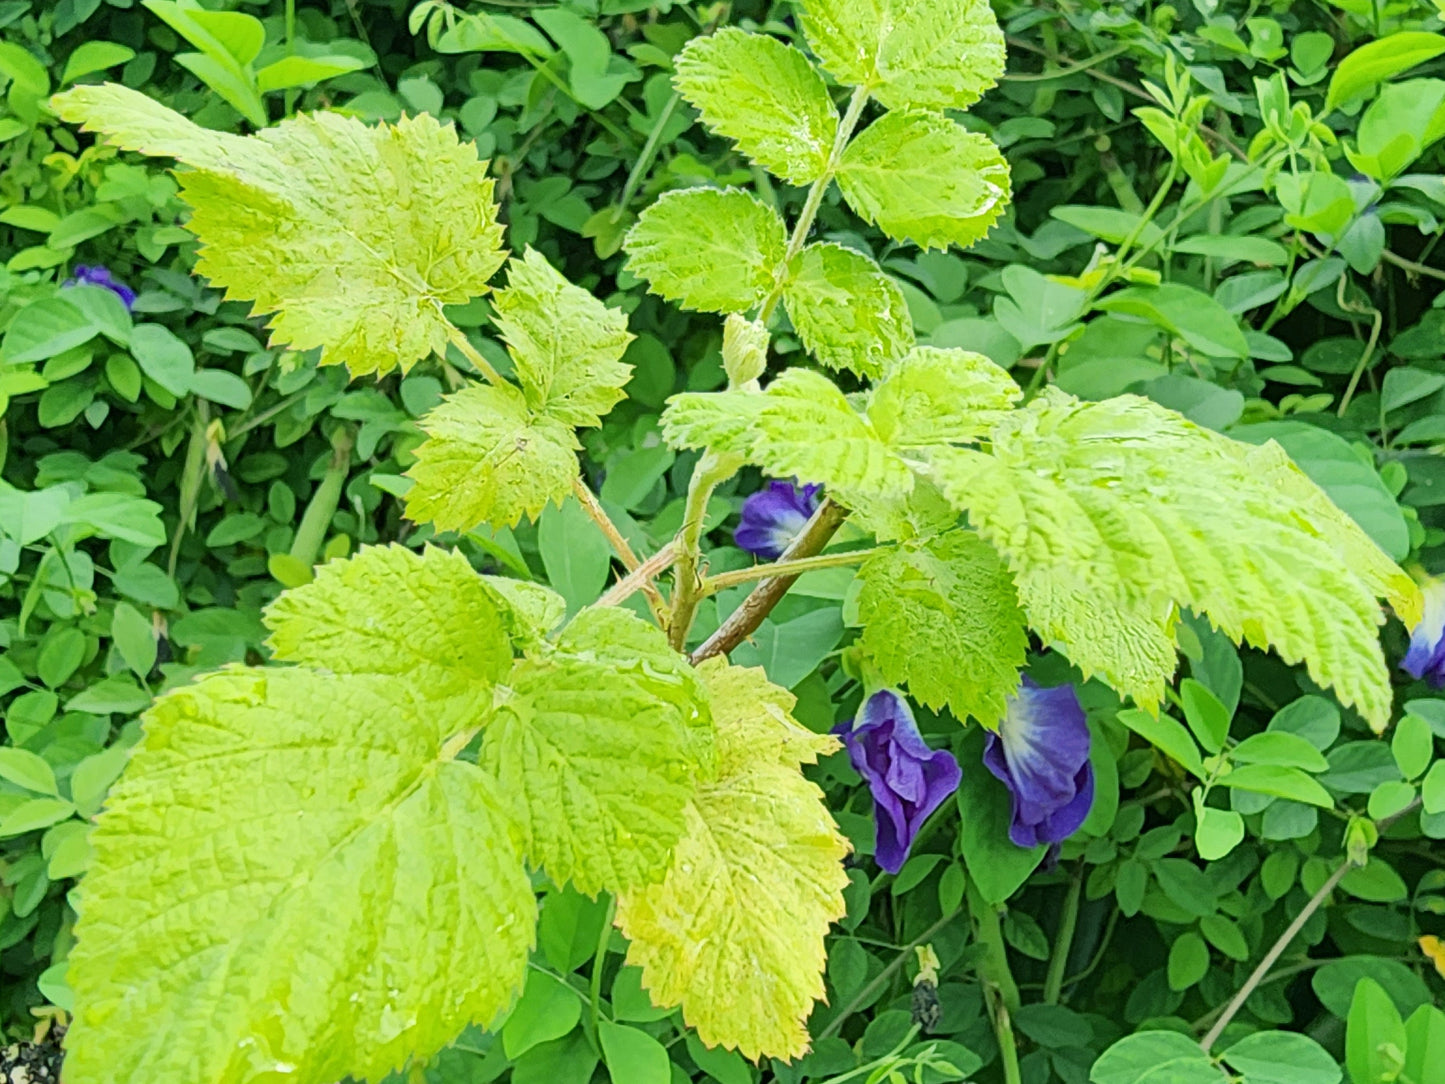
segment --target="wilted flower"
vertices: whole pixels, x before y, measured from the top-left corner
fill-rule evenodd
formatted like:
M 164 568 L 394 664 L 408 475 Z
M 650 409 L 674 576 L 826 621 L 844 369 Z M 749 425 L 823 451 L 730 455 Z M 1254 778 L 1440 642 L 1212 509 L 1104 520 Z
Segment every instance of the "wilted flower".
M 800 487 L 786 481 L 772 481 L 766 488 L 751 495 L 743 502 L 741 521 L 733 536 L 739 547 L 764 558 L 777 559 L 798 535 L 821 502 L 820 485 L 807 485 Z
M 79 285 L 93 285 L 108 289 L 121 299 L 127 310 L 131 309 L 136 299 L 136 293 L 123 283 L 117 280 L 109 269 L 103 266 L 77 265 L 74 270 L 74 276 L 63 283 L 63 288 Z
M 1412 630 L 1409 648 L 1400 666 L 1417 679 L 1423 679 L 1436 688 L 1445 687 L 1445 580 L 1434 580 L 1423 587 L 1424 607 L 1422 620 Z
M 1070 684 L 1046 689 L 1024 676 L 1020 691 L 1009 699 L 998 733 L 987 733 L 983 761 L 988 770 L 1008 787 L 1014 803 L 1009 838 L 1020 847 L 1031 848 L 1041 843 L 1058 844 L 1078 829 L 1087 816 L 1093 800 L 1094 778 L 1089 758 L 1090 736 L 1084 712 Z
M 931 749 L 923 740 L 907 702 L 896 691 L 884 689 L 871 695 L 853 720 L 842 722 L 834 731 L 840 735 L 854 766 L 868 784 L 875 804 L 876 834 L 875 857 L 880 867 L 891 874 L 899 872 L 923 823 L 958 787 L 961 776 L 959 765 L 950 751 Z

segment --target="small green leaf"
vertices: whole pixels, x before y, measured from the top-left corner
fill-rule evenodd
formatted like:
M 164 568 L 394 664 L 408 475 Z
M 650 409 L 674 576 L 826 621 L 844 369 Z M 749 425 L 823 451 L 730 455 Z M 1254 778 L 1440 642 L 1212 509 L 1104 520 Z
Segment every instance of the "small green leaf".
M 751 194 L 740 190 L 697 188 L 667 192 L 641 214 L 623 242 L 629 258 L 628 270 L 648 282 L 650 291 L 694 310 L 724 313 L 742 312 L 760 303 L 773 288 L 782 266 L 786 250 L 785 228 L 776 211 Z
M 602 1019 L 599 1023 L 599 1038 L 612 1084 L 669 1084 L 672 1080 L 671 1064 L 667 1051 L 657 1039 L 637 1028 Z
M 1445 35 L 1420 31 L 1401 31 L 1367 43 L 1355 49 L 1337 65 L 1329 85 L 1324 110 L 1328 112 L 1353 99 L 1369 95 L 1378 84 L 1445 52 Z
M 1170 716 L 1162 714 L 1156 717 L 1140 709 L 1127 709 L 1118 713 L 1118 720 L 1202 781 L 1207 777 L 1198 748 L 1184 726 Z
M 804 248 L 790 264 L 783 297 L 790 318 L 803 344 L 818 361 L 832 369 L 847 369 L 864 376 L 880 377 L 888 363 L 905 355 L 914 343 L 912 320 L 900 287 L 870 258 L 854 250 L 831 243 L 813 243 Z
M 1329 762 L 1315 746 L 1297 734 L 1281 730 L 1268 730 L 1246 738 L 1229 751 L 1230 758 L 1240 764 L 1268 764 L 1297 768 L 1311 772 L 1322 772 L 1328 770 Z
M 1421 788 L 1422 803 L 1426 814 L 1437 815 L 1445 811 L 1445 760 L 1437 760 L 1426 775 Z
M 59 797 L 54 772 L 49 763 L 37 754 L 23 749 L 11 747 L 0 747 L 0 777 L 33 792 Z
M 1403 777 L 1408 780 L 1417 779 L 1427 770 L 1434 755 L 1434 737 L 1428 722 L 1418 716 L 1406 713 L 1396 726 L 1391 743 L 1392 753 Z
M 1353 1084 L 1389 1084 L 1397 1078 L 1403 1066 L 1408 1041 L 1405 1026 L 1393 1000 L 1373 979 L 1363 978 L 1356 985 L 1349 1010 L 1346 1040 L 1346 1062 Z
M 1245 829 L 1243 819 L 1237 811 L 1204 807 L 1198 811 L 1198 821 L 1195 833 L 1196 846 L 1201 858 L 1211 862 L 1226 857 L 1243 839 Z
M 1224 1051 L 1223 1060 L 1250 1084 L 1339 1084 L 1342 1073 L 1334 1058 L 1312 1038 L 1298 1033 L 1278 1031 L 1260 1031 L 1245 1037 Z
M 1093 1084 L 1220 1084 L 1221 1074 L 1193 1037 L 1173 1031 L 1154 1030 L 1137 1032 L 1116 1042 L 1101 1054 L 1090 1070 L 1089 1079 Z
M 501 1033 L 504 1051 L 514 1061 L 536 1045 L 563 1037 L 572 1031 L 581 1018 L 582 1004 L 580 997 L 562 978 L 543 971 L 533 970 L 528 972 L 522 995 L 508 1016 Z
M 1406 1032 L 1408 1045 L 1403 1075 L 1418 1084 L 1445 1084 L 1445 1012 L 1431 1005 L 1423 1005 L 1412 1013 L 1406 1022 Z
M 1005 59 L 1003 36 L 987 0 L 932 0 L 923 4 L 906 0 L 875 0 L 862 7 L 847 0 L 807 0 L 802 9 L 804 33 L 824 66 L 842 83 L 866 89 L 887 108 L 966 109 L 1002 77 Z
M 1096 304 L 1103 311 L 1123 313 L 1147 319 L 1209 357 L 1242 359 L 1249 356 L 1249 346 L 1236 318 L 1211 297 L 1191 287 L 1173 282 L 1160 285 L 1129 287 L 1108 295 Z
M 102 40 L 91 40 L 80 43 L 68 56 L 60 82 L 64 86 L 83 76 L 128 62 L 136 55 L 134 49 L 118 43 Z
M 851 142 L 843 156 L 837 176 L 840 189 L 853 210 L 894 239 L 912 241 L 925 249 L 955 244 L 966 248 L 985 236 L 1009 203 L 1009 167 L 998 148 L 986 136 L 966 130 L 940 113 L 892 112 L 884 114 Z
M 1167 975 L 1170 988 L 1177 991 L 1186 990 L 1198 983 L 1208 971 L 1210 958 L 1208 948 L 1202 937 L 1194 931 L 1188 931 L 1173 939 L 1170 947 L 1167 965 Z
M 768 36 L 725 26 L 714 34 L 695 37 L 675 60 L 675 84 L 685 99 L 698 109 L 704 123 L 714 131 L 735 141 L 740 151 L 771 172 L 803 188 L 824 174 L 837 131 L 838 117 L 823 80 L 801 50 Z
M 1249 764 L 1236 767 L 1218 780 L 1221 785 L 1252 792 L 1272 795 L 1326 808 L 1333 808 L 1334 802 L 1328 791 L 1311 777 L 1298 769 L 1265 764 Z
M 1186 721 L 1200 744 L 1210 754 L 1219 753 L 1227 739 L 1231 720 L 1231 713 L 1206 686 L 1192 678 L 1186 678 L 1179 685 Z
M 1219 913 L 1200 918 L 1200 931 L 1211 944 L 1230 958 L 1239 961 L 1246 961 L 1250 955 L 1249 946 L 1237 923 Z

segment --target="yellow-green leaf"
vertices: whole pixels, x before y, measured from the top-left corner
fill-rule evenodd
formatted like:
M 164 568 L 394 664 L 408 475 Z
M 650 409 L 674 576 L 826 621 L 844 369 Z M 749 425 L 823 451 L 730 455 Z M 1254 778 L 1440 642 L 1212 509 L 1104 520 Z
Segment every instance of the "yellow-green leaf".
M 876 386 L 868 401 L 867 415 L 879 437 L 894 448 L 919 448 L 931 445 L 974 441 L 988 433 L 1011 409 L 1023 392 L 1005 370 L 986 356 L 964 350 L 919 346 L 890 366 L 884 380 Z
M 783 295 L 789 317 L 804 345 L 820 363 L 834 369 L 848 369 L 862 376 L 879 377 L 888 363 L 904 355 L 915 344 L 912 320 L 900 288 L 870 257 L 833 243 L 813 243 L 804 248 L 791 262 Z
M 252 301 L 255 313 L 274 313 L 271 343 L 299 350 L 321 347 L 323 363 L 346 363 L 353 375 L 407 368 L 432 352 L 445 350 L 449 325 L 441 308 L 480 296 L 504 259 L 492 181 L 472 145 L 459 141 L 453 128 L 426 114 L 375 127 L 330 111 L 300 115 L 248 138 L 212 132 L 133 90 L 109 84 L 77 87 L 52 99 L 60 117 L 100 133 L 116 147 L 179 160 L 194 168 L 180 175 L 182 196 L 194 211 L 187 226 L 203 244 L 196 270 L 224 289 L 227 300 Z
M 806 1020 L 815 1001 L 823 997 L 824 937 L 830 924 L 846 912 L 841 889 L 848 883 L 841 861 L 849 849 L 827 812 L 821 791 L 802 777 L 796 764 L 812 760 L 823 747 L 798 736 L 784 706 L 791 698 L 715 658 L 700 669 L 711 694 L 719 744 L 719 778 L 701 786 L 687 809 L 688 825 L 664 882 L 619 895 L 616 921 L 631 941 L 627 961 L 643 969 L 643 983 L 658 1005 L 682 1005 L 684 1018 L 706 1044 L 740 1049 L 746 1056 L 798 1057 L 809 1047 Z

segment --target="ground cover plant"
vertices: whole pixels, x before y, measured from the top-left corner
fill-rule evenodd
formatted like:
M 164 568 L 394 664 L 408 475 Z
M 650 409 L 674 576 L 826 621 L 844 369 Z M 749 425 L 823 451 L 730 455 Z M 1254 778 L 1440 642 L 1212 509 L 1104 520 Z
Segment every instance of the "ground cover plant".
M 1435 1081 L 1445 1069 L 1441 941 L 1445 603 L 1437 479 L 1445 371 L 1436 300 L 1443 35 L 1430 5 L 1060 7 L 932 3 L 211 8 L 153 0 L 142 8 L 13 3 L 3 10 L 4 418 L 0 529 L 4 1010 L 12 1064 L 64 1061 L 65 1080 L 534 1080 Z

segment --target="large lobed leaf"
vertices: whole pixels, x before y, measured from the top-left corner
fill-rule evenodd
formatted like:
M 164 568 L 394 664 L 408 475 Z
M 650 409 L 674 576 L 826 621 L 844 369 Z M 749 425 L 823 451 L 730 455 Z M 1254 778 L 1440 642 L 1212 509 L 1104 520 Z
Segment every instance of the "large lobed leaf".
M 1004 714 L 1006 698 L 1016 693 L 1029 640 L 1011 576 L 994 549 L 970 530 L 953 530 L 925 541 L 904 543 L 872 557 L 859 568 L 858 618 L 864 627 L 860 645 L 889 684 L 906 684 L 911 697 L 937 711 L 946 705 L 959 720 L 971 715 L 986 727 L 994 727 Z
M 973 103 L 1002 76 L 1005 62 L 1004 38 L 987 0 L 804 0 L 802 7 L 804 32 L 825 68 L 845 84 L 865 88 L 887 108 L 964 109 Z
M 117 147 L 177 159 L 193 168 L 180 175 L 182 196 L 194 211 L 188 226 L 202 244 L 197 270 L 225 290 L 226 299 L 252 302 L 256 313 L 274 312 L 271 342 L 301 350 L 320 347 L 324 363 L 345 363 L 354 375 L 407 368 L 432 352 L 444 350 L 449 328 L 442 306 L 463 303 L 486 292 L 489 280 L 505 259 L 488 165 L 447 126 L 426 115 L 374 127 L 329 111 L 299 116 L 247 138 L 212 132 L 132 89 L 109 84 L 77 87 L 52 99 L 59 116 L 98 132 Z
M 468 693 L 440 698 L 396 677 L 292 669 L 228 670 L 167 694 L 145 715 L 145 737 L 90 836 L 96 855 L 83 885 L 69 979 L 79 1006 L 67 1040 L 66 1079 L 164 1084 L 224 1084 L 281 1079 L 320 1084 L 348 1076 L 378 1080 L 411 1056 L 430 1057 L 470 1021 L 488 1021 L 506 1006 L 521 983 L 533 938 L 535 903 L 509 812 L 484 771 L 453 759 L 492 693 L 481 681 Z
M 803 778 L 797 767 L 837 747 L 832 738 L 811 734 L 789 716 L 794 697 L 768 682 L 761 671 L 733 667 L 717 657 L 698 669 L 711 697 L 718 738 L 717 780 L 702 785 L 686 810 L 687 828 L 663 882 L 619 895 L 616 921 L 631 942 L 627 960 L 643 969 L 643 983 L 658 1005 L 682 1005 L 684 1018 L 706 1044 L 740 1049 L 746 1056 L 799 1057 L 808 1047 L 806 1020 L 815 1001 L 823 997 L 824 938 L 830 924 L 846 912 L 841 890 L 848 882 L 841 862 L 848 849 L 827 811 L 821 791 Z
M 838 117 L 823 79 L 801 51 L 772 37 L 730 27 L 693 39 L 677 57 L 675 82 L 681 94 L 700 111 L 702 120 L 711 129 L 735 141 L 740 151 L 773 173 L 798 186 L 806 186 L 824 175 L 837 132 Z
M 1414 583 L 1272 443 L 1250 447 L 1195 425 L 1179 415 L 1133 395 L 1090 404 L 1053 390 L 994 427 L 990 454 L 960 448 L 936 449 L 931 474 L 954 503 L 1009 562 L 1031 626 L 1089 673 L 1096 672 L 1147 707 L 1158 703 L 1175 666 L 1173 628 L 1181 606 L 1205 615 L 1234 640 L 1273 648 L 1289 663 L 1304 662 L 1315 681 L 1334 688 L 1344 704 L 1355 706 L 1379 730 L 1387 724 L 1393 697 L 1376 627 L 1384 620 L 1376 598 L 1387 597 L 1408 624 L 1419 615 L 1420 598 Z

